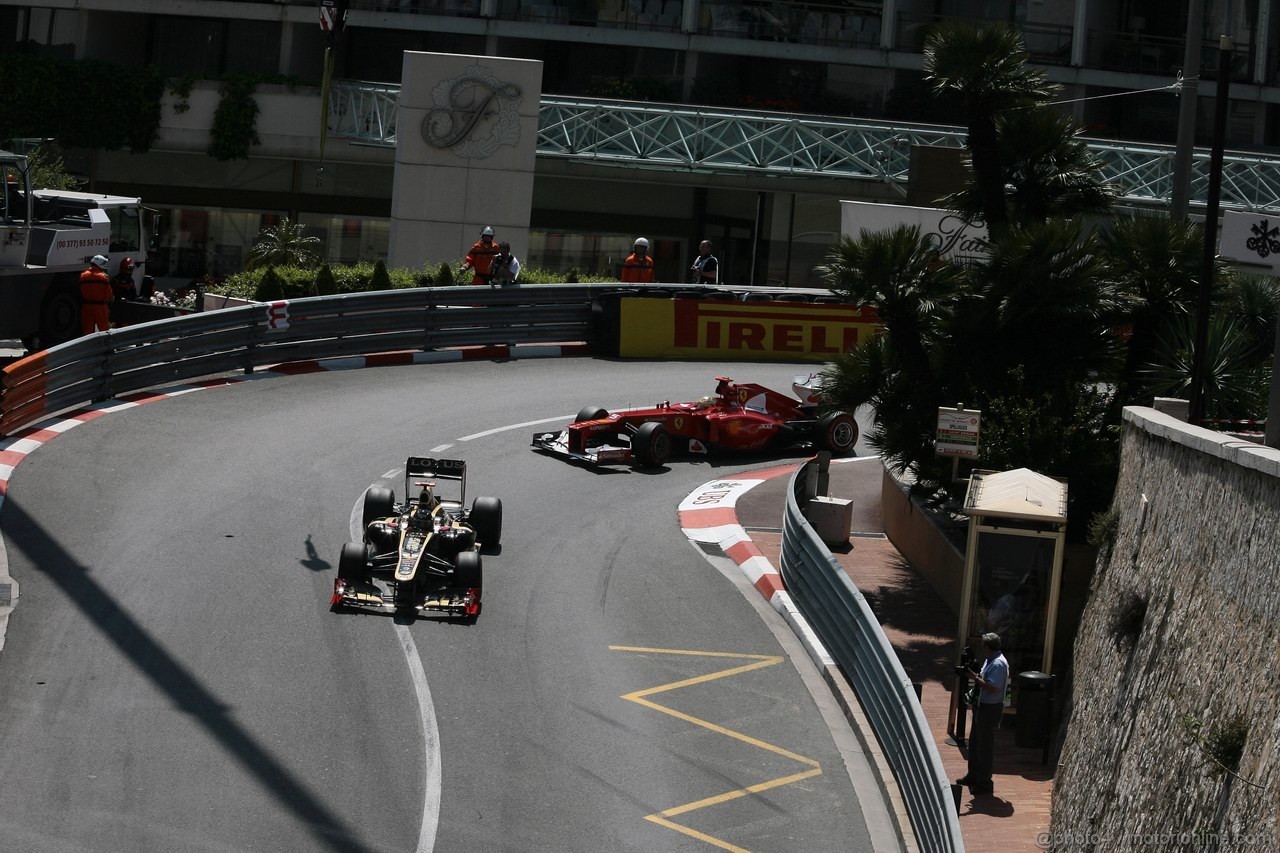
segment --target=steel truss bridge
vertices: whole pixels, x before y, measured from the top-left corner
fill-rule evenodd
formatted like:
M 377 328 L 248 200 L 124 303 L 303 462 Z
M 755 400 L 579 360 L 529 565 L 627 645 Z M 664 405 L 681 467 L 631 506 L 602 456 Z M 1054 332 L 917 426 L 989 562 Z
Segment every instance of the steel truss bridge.
M 898 187 L 905 194 L 911 145 L 963 148 L 965 140 L 964 128 L 750 111 L 731 111 L 636 102 L 542 96 L 536 150 L 539 157 L 637 169 L 683 170 L 696 175 L 752 175 L 795 178 L 878 181 Z M 1130 144 L 1091 139 L 1088 147 L 1103 164 L 1102 177 L 1113 187 L 1120 201 L 1143 206 L 1168 206 L 1172 190 L 1174 146 Z M 396 141 L 399 86 L 342 81 L 333 83 L 329 115 L 329 132 L 362 144 L 393 147 Z M 1223 164 L 1221 204 L 1226 209 L 1280 212 L 1280 157 L 1228 151 Z M 1196 148 L 1193 158 L 1191 204 L 1205 205 L 1208 191 L 1210 151 Z

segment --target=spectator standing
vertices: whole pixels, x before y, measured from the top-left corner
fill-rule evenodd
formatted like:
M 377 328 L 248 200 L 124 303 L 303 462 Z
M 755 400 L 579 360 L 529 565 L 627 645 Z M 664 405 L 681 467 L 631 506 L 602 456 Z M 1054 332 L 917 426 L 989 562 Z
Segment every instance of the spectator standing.
M 655 283 L 654 261 L 649 255 L 649 241 L 642 237 L 636 239 L 633 248 L 633 252 L 625 260 L 621 274 L 621 281 L 628 283 Z
M 980 687 L 978 699 L 974 712 L 969 742 L 968 771 L 956 784 L 968 785 L 973 794 L 992 794 L 994 789 L 992 778 L 994 743 L 994 734 L 1003 713 L 1005 694 L 1008 686 L 1009 670 L 1007 661 L 1001 652 L 1001 637 L 994 633 L 985 633 L 982 639 L 986 659 L 979 673 L 971 670 L 967 673 Z
M 485 226 L 480 233 L 480 239 L 472 246 L 465 259 L 463 266 L 464 270 L 473 270 L 473 285 L 488 284 L 492 275 L 492 265 L 494 258 L 498 252 L 498 248 L 494 242 L 494 229 L 490 226 Z
M 107 273 L 109 261 L 105 256 L 98 254 L 91 258 L 89 267 L 81 273 L 79 280 L 80 292 L 82 305 L 81 318 L 82 335 L 87 335 L 97 330 L 109 330 L 108 305 L 113 301 L 113 288 Z
M 716 257 L 711 254 L 711 244 L 709 240 L 703 240 L 699 246 L 699 254 L 694 260 L 690 268 L 693 284 L 716 284 L 718 280 L 718 262 Z
M 509 242 L 504 241 L 499 244 L 498 252 L 494 257 L 491 269 L 490 285 L 511 285 L 516 283 L 521 268 L 520 263 L 511 251 Z

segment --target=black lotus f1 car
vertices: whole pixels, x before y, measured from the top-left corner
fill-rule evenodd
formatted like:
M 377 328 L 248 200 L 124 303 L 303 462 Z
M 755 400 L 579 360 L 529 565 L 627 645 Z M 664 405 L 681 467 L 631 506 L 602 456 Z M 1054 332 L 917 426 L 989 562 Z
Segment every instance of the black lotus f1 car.
M 330 606 L 335 611 L 349 606 L 410 614 L 433 611 L 475 619 L 481 610 L 482 576 L 481 550 L 500 545 L 503 506 L 497 497 L 476 497 L 470 510 L 465 509 L 466 461 L 410 456 L 405 467 L 406 496 L 418 488 L 417 496 L 397 504 L 393 489 L 372 486 L 365 494 L 363 509 L 364 540 L 342 546 Z M 456 496 L 442 497 L 437 491 L 438 480 L 457 485 Z

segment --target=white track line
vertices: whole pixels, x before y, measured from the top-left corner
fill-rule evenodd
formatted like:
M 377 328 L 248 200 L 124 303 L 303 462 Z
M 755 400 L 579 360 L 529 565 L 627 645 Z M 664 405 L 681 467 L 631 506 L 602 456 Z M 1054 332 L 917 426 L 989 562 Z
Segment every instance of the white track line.
M 560 422 L 571 421 L 576 415 L 563 415 L 507 425 L 476 433 L 458 438 L 458 442 L 466 442 L 507 431 L 529 427 L 551 422 Z M 651 408 L 653 407 L 604 407 L 609 412 L 625 412 Z
M 461 437 L 456 440 L 460 442 L 467 442 L 476 439 L 485 437 L 507 431 L 524 428 L 555 421 L 568 421 L 573 419 L 574 415 L 563 415 L 559 416 L 546 418 L 503 426 Z
M 408 627 L 397 623 L 394 627 L 400 643 L 418 701 L 424 740 L 424 799 L 418 840 L 416 849 L 417 853 L 433 853 L 438 825 L 442 791 L 442 767 L 438 728 L 432 699 L 420 656 Z
M 442 792 L 442 766 L 438 725 L 433 702 L 419 652 L 408 626 L 393 624 L 399 647 L 404 656 L 418 705 L 423 735 L 423 764 L 424 798 L 416 853 L 433 853 L 438 826 Z M 353 505 L 349 520 L 351 541 L 363 541 L 363 535 L 361 528 L 364 494 Z

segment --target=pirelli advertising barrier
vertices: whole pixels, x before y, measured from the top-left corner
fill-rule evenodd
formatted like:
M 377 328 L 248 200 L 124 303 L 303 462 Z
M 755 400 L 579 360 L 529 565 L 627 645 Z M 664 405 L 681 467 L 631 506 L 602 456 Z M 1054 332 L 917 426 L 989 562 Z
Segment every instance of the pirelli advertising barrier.
M 665 298 L 623 296 L 618 300 L 617 355 L 625 357 L 675 358 L 823 362 L 848 351 L 881 328 L 875 309 L 860 309 L 849 305 L 780 301 L 741 301 L 725 299 Z

